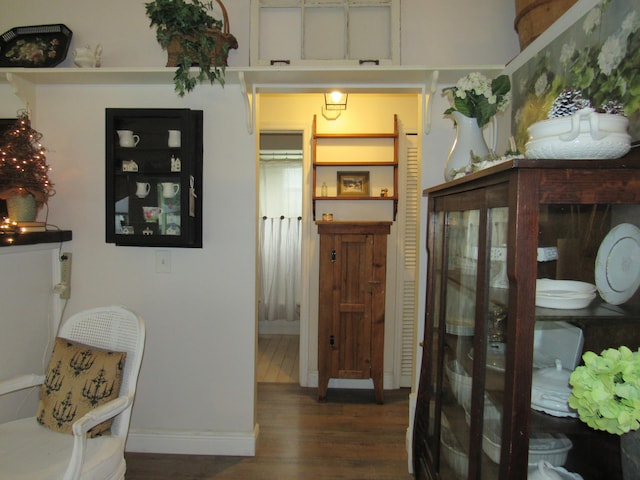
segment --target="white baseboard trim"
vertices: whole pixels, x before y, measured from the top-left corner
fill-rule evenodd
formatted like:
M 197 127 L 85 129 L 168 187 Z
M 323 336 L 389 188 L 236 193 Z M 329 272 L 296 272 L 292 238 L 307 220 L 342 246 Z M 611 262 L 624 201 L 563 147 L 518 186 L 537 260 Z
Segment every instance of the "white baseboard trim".
M 258 334 L 284 335 L 300 335 L 300 321 L 275 320 L 273 321 L 264 321 L 258 322 Z
M 373 389 L 373 379 L 368 379 L 361 380 L 357 379 L 344 379 L 330 378 L 328 388 L 360 389 Z M 394 389 L 394 378 L 392 373 L 385 372 L 383 375 L 383 389 Z M 310 372 L 307 376 L 307 387 L 314 388 L 318 388 L 318 371 Z
M 255 456 L 257 439 L 259 434 L 259 425 L 256 424 L 253 432 L 244 433 L 181 431 L 174 431 L 130 430 L 126 447 L 126 452 L 198 455 L 250 456 Z

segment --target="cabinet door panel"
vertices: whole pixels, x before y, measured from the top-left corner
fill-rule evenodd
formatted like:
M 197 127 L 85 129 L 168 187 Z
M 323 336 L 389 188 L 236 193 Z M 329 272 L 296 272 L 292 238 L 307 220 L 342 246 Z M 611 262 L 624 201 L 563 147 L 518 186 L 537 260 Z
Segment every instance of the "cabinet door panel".
M 106 109 L 106 241 L 117 245 L 146 246 L 202 247 L 202 141 L 202 112 L 185 109 Z M 129 130 L 136 141 L 123 145 L 119 139 L 123 130 Z M 170 133 L 175 137 L 169 142 Z
M 337 315 L 333 318 L 334 324 L 333 329 L 337 334 L 336 342 L 337 348 L 332 367 L 332 376 L 339 378 L 370 378 L 371 328 L 371 295 L 369 285 L 371 277 L 371 264 L 372 256 L 370 235 L 343 235 L 336 238 L 336 261 L 334 269 L 334 285 L 339 286 L 338 290 L 339 294 Z
M 358 222 L 354 223 L 328 222 L 319 222 L 320 243 L 319 260 L 318 351 L 318 399 L 325 400 L 330 378 L 345 379 L 373 379 L 376 403 L 383 403 L 384 322 L 387 236 L 390 230 L 390 222 Z

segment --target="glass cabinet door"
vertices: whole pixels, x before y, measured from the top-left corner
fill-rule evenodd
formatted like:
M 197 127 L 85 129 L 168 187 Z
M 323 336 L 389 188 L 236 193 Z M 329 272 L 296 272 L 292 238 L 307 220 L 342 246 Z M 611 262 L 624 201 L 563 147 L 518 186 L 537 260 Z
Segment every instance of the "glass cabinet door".
M 444 313 L 442 350 L 441 357 L 444 364 L 444 377 L 442 381 L 441 431 L 440 439 L 441 479 L 466 478 L 469 466 L 469 451 L 470 443 L 469 426 L 473 381 L 473 345 L 476 332 L 476 300 L 478 265 L 479 228 L 480 210 L 447 212 L 447 232 L 445 244 L 445 270 L 442 275 L 443 281 Z
M 484 313 L 484 336 L 482 344 L 485 346 L 483 354 L 477 359 L 484 362 L 484 392 L 481 422 L 482 428 L 482 460 L 480 468 L 480 479 L 498 479 L 502 438 L 502 407 L 504 399 L 507 341 L 506 335 L 508 304 L 507 243 L 508 207 L 488 209 L 487 216 L 488 243 L 487 248 L 487 272 L 485 279 L 487 286 L 486 307 Z
M 107 109 L 106 116 L 107 169 L 106 176 L 107 209 L 106 222 L 107 242 L 123 245 L 198 247 L 202 245 L 201 231 L 202 211 L 201 207 L 202 155 L 202 112 L 185 109 Z
M 436 233 L 436 245 L 441 245 L 442 253 L 436 248 L 436 255 L 441 254 L 444 261 L 434 263 L 443 267 L 444 271 L 436 273 L 434 279 L 434 303 L 442 297 L 443 307 L 436 306 L 435 310 L 443 315 L 443 323 L 434 318 L 434 324 L 443 326 L 434 328 L 431 348 L 435 350 L 432 378 L 437 379 L 437 361 L 441 361 L 444 375 L 441 381 L 441 407 L 439 448 L 441 480 L 467 478 L 472 459 L 476 459 L 477 478 L 498 479 L 502 431 L 501 412 L 505 387 L 506 329 L 508 298 L 508 283 L 506 266 L 508 207 L 448 212 L 440 214 L 446 225 L 440 234 Z M 479 405 L 473 405 L 473 390 L 482 390 Z M 481 432 L 481 437 L 472 434 L 473 428 L 472 422 L 476 422 L 477 432 Z M 483 372 L 484 378 L 473 375 L 475 370 Z M 480 368 L 473 365 L 481 361 Z

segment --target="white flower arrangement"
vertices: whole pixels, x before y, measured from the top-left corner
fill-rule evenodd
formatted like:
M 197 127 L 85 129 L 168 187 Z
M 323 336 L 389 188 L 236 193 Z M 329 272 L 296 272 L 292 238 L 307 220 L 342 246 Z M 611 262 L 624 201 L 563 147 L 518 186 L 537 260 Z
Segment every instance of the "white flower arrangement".
M 478 72 L 474 72 L 458 80 L 455 86 L 443 89 L 443 94 L 447 94 L 453 106 L 445 111 L 445 115 L 457 111 L 470 118 L 476 118 L 478 126 L 482 128 L 496 113 L 505 111 L 510 101 L 510 81 L 508 75 L 500 75 L 490 82 L 486 76 Z

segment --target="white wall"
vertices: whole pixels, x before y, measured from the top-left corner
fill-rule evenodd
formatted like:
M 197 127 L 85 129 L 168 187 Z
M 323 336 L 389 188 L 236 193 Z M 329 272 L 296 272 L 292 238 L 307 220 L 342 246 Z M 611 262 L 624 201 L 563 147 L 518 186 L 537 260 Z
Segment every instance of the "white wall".
M 123 303 L 138 311 L 147 321 L 148 335 L 128 449 L 133 450 L 185 453 L 252 454 L 254 445 L 255 277 L 256 201 L 255 136 L 247 134 L 244 106 L 238 85 L 200 87 L 182 101 L 173 92 L 172 86 L 42 86 L 37 88 L 37 108 L 32 125 L 43 133 L 57 193 L 51 200 L 49 221 L 73 232 L 74 240 L 64 247 L 73 251 L 72 296 L 65 315 L 102 304 Z M 153 248 L 117 247 L 104 243 L 104 109 L 108 107 L 186 107 L 204 110 L 205 133 L 204 202 L 204 247 L 200 249 L 171 249 L 172 273 L 155 274 Z M 506 0 L 489 0 L 479 12 L 474 0 L 455 3 L 432 0 L 402 0 L 403 63 L 432 65 L 477 64 L 505 64 L 517 51 L 517 39 L 512 28 L 513 4 Z M 2 32 L 16 26 L 63 22 L 74 31 L 73 46 L 104 44 L 103 66 L 162 66 L 166 58 L 148 25 L 142 0 L 57 0 L 49 3 L 36 0 L 0 0 Z M 453 139 L 452 122 L 433 115 L 432 133 L 423 139 L 423 185 L 439 183 L 445 157 Z M 248 64 L 249 28 L 249 0 L 227 0 L 231 29 L 241 47 L 230 55 L 229 64 L 237 66 Z M 15 115 L 16 101 L 7 85 L 0 85 L 0 117 Z M 31 303 L 30 292 L 3 312 L 2 329 L 20 329 L 4 320 L 4 314 L 21 315 L 21 305 Z M 445 110 L 443 100 L 436 94 L 434 112 Z M 35 258 L 35 269 L 49 276 L 51 272 Z M 2 283 L 11 276 L 2 265 Z M 22 325 L 27 331 L 35 325 L 27 320 Z M 451 32 L 459 25 L 455 39 Z M 63 66 L 70 66 L 70 57 Z

